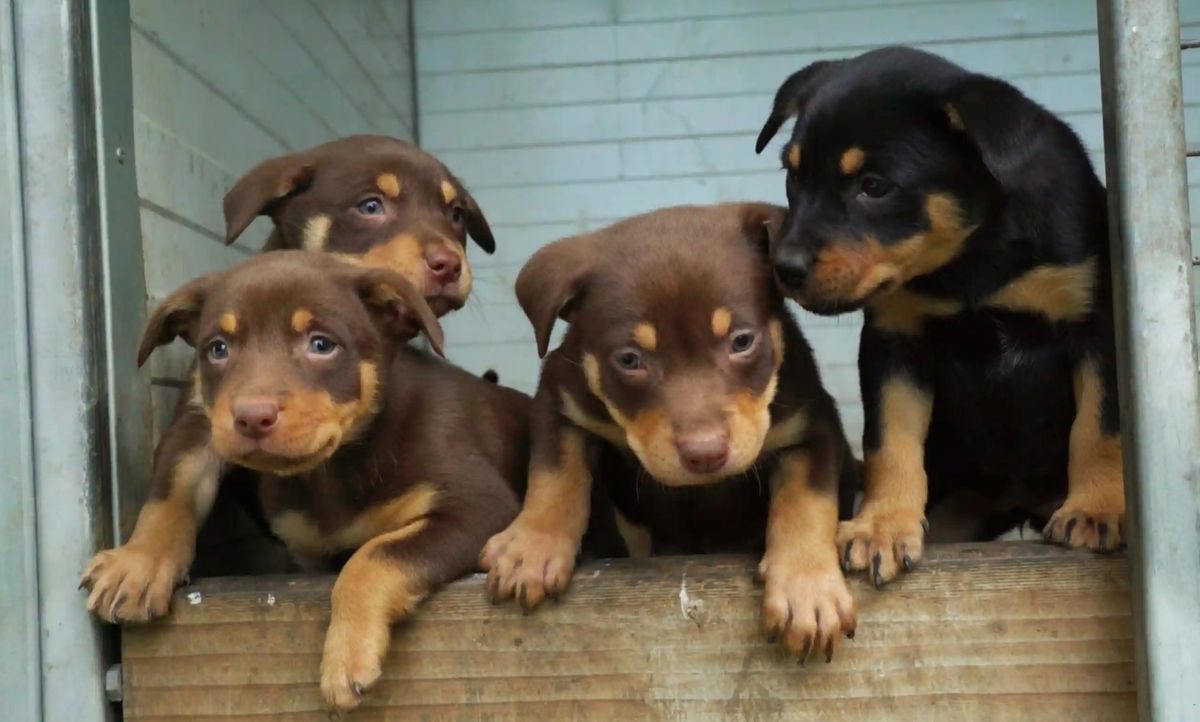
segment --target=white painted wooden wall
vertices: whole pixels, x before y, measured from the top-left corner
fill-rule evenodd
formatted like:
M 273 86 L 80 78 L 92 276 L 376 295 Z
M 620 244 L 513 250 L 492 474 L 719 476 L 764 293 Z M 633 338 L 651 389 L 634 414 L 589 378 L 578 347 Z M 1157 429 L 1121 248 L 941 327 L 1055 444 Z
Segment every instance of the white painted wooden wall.
M 474 256 L 477 284 L 473 302 L 446 322 L 450 359 L 476 372 L 495 367 L 504 382 L 530 392 L 536 384 L 538 365 L 531 328 L 516 304 L 512 284 L 521 265 L 536 248 L 556 238 L 601 226 L 625 216 L 667 205 L 746 199 L 786 202 L 777 151 L 788 127 L 760 157 L 752 148 L 777 86 L 788 74 L 817 59 L 852 55 L 880 45 L 900 43 L 921 46 L 979 71 L 1005 77 L 1064 118 L 1081 134 L 1104 173 L 1094 0 L 620 0 L 414 0 L 420 141 L 465 180 L 493 223 L 499 247 L 496 257 Z M 856 367 L 859 316 L 826 319 L 804 314 L 800 320 L 818 356 L 826 385 L 837 399 L 852 441 L 858 446 L 862 422 Z M 1184 54 L 1189 138 L 1200 144 L 1200 53 Z M 1200 36 L 1200 0 L 1181 0 L 1186 37 Z M 1193 172 L 1192 208 L 1200 208 L 1200 172 Z
M 221 198 L 239 176 L 261 160 L 353 133 L 372 132 L 413 139 L 414 119 L 408 0 L 131 0 L 136 162 L 147 288 L 150 308 L 185 281 L 242 259 L 260 247 L 269 230 L 269 220 L 259 219 L 233 248 L 225 248 Z M 157 353 L 152 365 L 159 430 L 176 397 L 174 382 L 186 369 L 191 350 L 177 343 L 168 353 Z

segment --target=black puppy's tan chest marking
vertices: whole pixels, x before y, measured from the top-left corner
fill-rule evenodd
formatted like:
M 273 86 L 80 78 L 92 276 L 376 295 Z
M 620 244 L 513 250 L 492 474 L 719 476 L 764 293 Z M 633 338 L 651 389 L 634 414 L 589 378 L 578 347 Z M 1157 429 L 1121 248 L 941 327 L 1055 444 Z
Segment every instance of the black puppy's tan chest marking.
M 903 287 L 869 304 L 872 325 L 887 333 L 909 336 L 920 335 L 928 320 L 956 316 L 966 311 L 996 310 L 1030 315 L 1052 323 L 1080 321 L 1088 316 L 1093 310 L 1096 283 L 1095 260 L 1089 259 L 1078 264 L 1058 265 L 1040 265 L 1022 273 L 985 297 L 981 303 L 973 307 L 957 300 L 938 297 Z

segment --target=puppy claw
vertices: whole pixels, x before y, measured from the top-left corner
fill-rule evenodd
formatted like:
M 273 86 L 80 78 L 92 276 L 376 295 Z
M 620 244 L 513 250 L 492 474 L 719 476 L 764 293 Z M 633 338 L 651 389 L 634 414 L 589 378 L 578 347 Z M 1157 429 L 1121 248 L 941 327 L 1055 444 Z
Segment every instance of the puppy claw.
M 781 642 L 797 659 L 798 664 L 805 665 L 810 655 L 821 652 L 830 658 L 841 634 L 850 634 L 856 625 L 855 604 L 836 561 L 831 559 L 828 568 L 816 568 L 797 559 L 773 558 L 769 551 L 764 560 L 765 587 L 763 594 L 762 621 L 765 635 L 771 643 Z
M 1068 496 L 1067 502 L 1055 512 L 1043 530 L 1043 536 L 1046 541 L 1071 548 L 1085 548 L 1095 552 L 1108 553 L 1123 547 L 1123 499 L 1119 497 L 1107 503 L 1096 503 L 1089 499 L 1074 500 Z
M 847 571 L 860 570 L 867 572 L 869 580 L 878 588 L 915 567 L 923 556 L 925 521 L 919 509 L 880 509 L 867 506 L 856 518 L 838 524 L 837 543 L 842 553 L 843 568 Z
M 483 561 L 488 570 L 488 589 L 498 601 L 514 597 L 526 612 L 536 607 L 546 598 L 559 596 L 568 584 L 575 563 L 578 541 L 553 529 L 544 529 L 530 525 L 519 517 L 508 529 L 492 537 L 485 547 Z

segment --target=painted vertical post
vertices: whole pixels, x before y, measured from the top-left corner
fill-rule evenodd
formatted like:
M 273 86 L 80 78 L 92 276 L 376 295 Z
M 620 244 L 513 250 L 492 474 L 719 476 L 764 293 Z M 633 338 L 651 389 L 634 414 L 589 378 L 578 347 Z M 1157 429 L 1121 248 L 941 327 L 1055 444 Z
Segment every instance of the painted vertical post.
M 93 81 L 98 202 L 104 310 L 104 365 L 108 392 L 107 423 L 114 538 L 99 540 L 114 545 L 129 538 L 141 506 L 149 492 L 153 452 L 152 413 L 149 373 L 137 368 L 136 351 L 145 317 L 147 295 L 139 214 L 134 142 L 130 12 L 128 0 L 88 0 L 91 20 Z
M 1200 719 L 1200 685 L 1195 682 L 1200 664 L 1200 616 L 1195 609 L 1200 593 L 1200 387 L 1191 288 L 1191 262 L 1181 88 L 1179 18 L 1176 0 L 1098 0 L 1107 174 L 1111 207 L 1113 266 L 1127 500 L 1134 588 L 1135 651 L 1140 718 L 1145 722 Z
M 0 582 L 0 695 L 4 705 L 4 717 L 15 722 L 40 722 L 41 701 L 35 494 L 33 470 L 31 395 L 28 343 L 27 289 L 25 275 L 25 245 L 15 69 L 15 33 L 12 3 L 0 1 L 0 328 L 5 329 L 5 340 L 0 345 L 0 453 Z
M 13 0 L 20 166 L 23 189 L 23 229 L 28 308 L 28 338 L 37 542 L 38 599 L 42 719 L 99 722 L 112 716 L 104 691 L 105 631 L 88 616 L 77 583 L 80 572 L 108 531 L 108 394 L 104 366 L 103 255 L 99 230 L 92 45 L 89 10 L 86 0 Z

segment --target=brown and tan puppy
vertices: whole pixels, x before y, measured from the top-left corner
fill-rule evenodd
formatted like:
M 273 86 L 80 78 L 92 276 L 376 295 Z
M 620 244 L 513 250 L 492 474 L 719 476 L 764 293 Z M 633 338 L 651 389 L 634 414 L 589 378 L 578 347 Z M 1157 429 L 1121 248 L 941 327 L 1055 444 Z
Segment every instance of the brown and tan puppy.
M 839 635 L 854 633 L 856 608 L 839 566 L 835 542 L 839 511 L 839 480 L 855 469 L 834 403 L 822 387 L 810 349 L 772 281 L 768 257 L 768 225 L 778 226 L 784 209 L 757 203 L 665 209 L 633 218 L 594 233 L 557 241 L 536 253 L 516 280 L 519 300 L 534 327 L 540 354 L 545 356 L 556 317 L 571 323 L 560 346 L 546 357 L 532 412 L 533 444 L 528 488 L 522 512 L 508 529 L 490 539 L 480 560 L 489 573 L 489 591 L 497 598 L 517 597 L 527 609 L 567 588 L 588 516 L 589 490 L 594 479 L 605 484 L 622 515 L 648 533 L 651 552 L 682 553 L 766 549 L 759 568 L 764 583 L 763 628 L 804 659 L 813 648 L 830 657 Z
M 198 371 L 189 404 L 211 422 L 212 443 L 178 459 L 177 467 L 235 464 L 259 472 L 263 507 L 273 528 L 304 567 L 323 568 L 350 554 L 333 588 L 332 615 L 322 662 L 322 691 L 331 707 L 356 707 L 363 691 L 379 677 L 391 623 L 409 614 L 432 589 L 474 569 L 483 542 L 510 522 L 519 507 L 513 488 L 521 483 L 527 467 L 529 398 L 475 377 L 404 343 L 422 330 L 437 350 L 443 341 L 437 319 L 416 290 L 398 273 L 332 261 L 324 254 L 284 251 L 259 255 L 231 269 L 194 280 L 169 297 L 149 319 L 138 355 L 143 362 L 156 347 L 181 336 L 198 350 Z M 103 574 L 103 554 L 88 573 L 93 599 L 112 598 L 112 605 L 146 605 L 147 589 L 128 576 L 112 589 L 115 577 Z M 169 502 L 152 500 L 146 509 L 165 508 Z M 170 590 L 174 580 L 163 577 L 160 588 Z M 178 536 L 188 532 L 187 520 L 180 520 Z
M 486 252 L 493 252 L 495 241 L 481 210 L 462 184 L 436 159 L 407 142 L 383 136 L 361 135 L 340 139 L 306 151 L 263 161 L 237 182 L 224 199 L 228 243 L 237 239 L 258 214 L 271 216 L 275 227 L 266 243 L 266 250 L 293 249 L 323 250 L 371 267 L 387 268 L 407 278 L 439 316 L 463 305 L 471 288 L 471 273 L 465 250 L 468 233 Z M 143 508 L 129 541 L 117 549 L 99 552 L 85 576 L 95 584 L 88 608 L 107 621 L 143 620 L 166 613 L 173 587 L 186 576 L 195 555 L 195 534 L 209 514 L 228 466 L 212 451 L 209 419 L 184 397 L 156 449 L 149 503 Z M 115 590 L 124 588 L 134 592 L 118 598 Z M 234 484 L 236 492 L 253 484 Z

